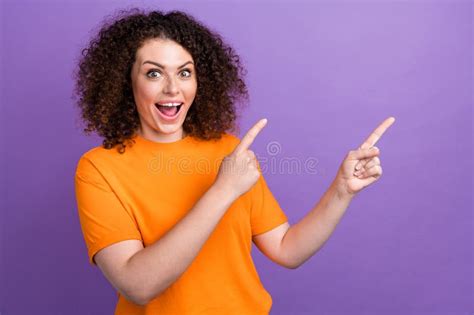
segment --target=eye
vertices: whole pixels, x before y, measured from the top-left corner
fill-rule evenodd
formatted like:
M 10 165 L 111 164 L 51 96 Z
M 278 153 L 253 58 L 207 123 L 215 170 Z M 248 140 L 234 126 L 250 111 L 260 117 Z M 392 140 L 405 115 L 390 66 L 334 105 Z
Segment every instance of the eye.
M 184 69 L 184 70 L 180 72 L 180 75 L 185 78 L 187 78 L 191 77 L 191 71 L 188 69 Z
M 151 78 L 157 78 L 161 77 L 161 73 L 157 70 L 151 70 L 147 72 L 147 76 Z

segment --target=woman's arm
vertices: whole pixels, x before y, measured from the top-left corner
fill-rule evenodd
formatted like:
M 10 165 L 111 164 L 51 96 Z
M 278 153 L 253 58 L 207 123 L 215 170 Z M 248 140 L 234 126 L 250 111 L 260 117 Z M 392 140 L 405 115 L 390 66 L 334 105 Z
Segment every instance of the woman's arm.
M 184 218 L 180 221 L 160 239 L 150 246 L 143 248 L 140 241 L 125 241 L 114 244 L 98 252 L 95 256 L 95 260 L 105 276 L 120 293 L 133 302 L 140 305 L 145 305 L 169 286 L 183 273 L 196 257 L 203 245 L 217 225 L 219 221 L 236 198 L 234 194 L 214 184 L 201 198 Z
M 328 189 L 320 200 L 306 216 L 297 223 L 291 226 L 283 237 L 281 244 L 281 252 L 285 255 L 285 260 L 290 268 L 297 268 L 317 252 L 325 243 L 333 232 L 345 213 L 353 197 L 348 194 L 339 194 L 334 182 Z
M 251 128 L 236 147 L 233 152 L 223 159 L 215 182 L 183 219 L 182 219 L 160 239 L 146 248 L 137 245 L 139 241 L 125 241 L 116 246 L 112 245 L 97 253 L 95 259 L 105 276 L 117 290 L 130 300 L 137 304 L 144 305 L 161 293 L 181 276 L 196 257 L 203 245 L 209 237 L 226 211 L 235 200 L 254 186 L 260 175 L 257 165 L 255 154 L 248 149 L 257 135 L 266 124 L 266 120 L 261 120 Z
M 377 127 L 357 150 L 350 151 L 342 163 L 334 181 L 317 204 L 302 220 L 290 227 L 286 224 L 270 231 L 254 237 L 254 241 L 261 251 L 269 258 L 283 266 L 293 269 L 301 265 L 319 250 L 332 234 L 345 212 L 354 196 L 363 189 L 378 180 L 382 174 L 379 156 L 380 152 L 374 145 L 395 120 L 392 116 Z

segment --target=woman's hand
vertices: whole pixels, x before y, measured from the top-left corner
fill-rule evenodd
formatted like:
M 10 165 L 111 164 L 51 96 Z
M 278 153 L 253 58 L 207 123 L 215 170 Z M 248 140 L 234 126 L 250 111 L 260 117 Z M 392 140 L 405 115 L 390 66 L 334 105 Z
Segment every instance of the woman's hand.
M 394 123 L 395 119 L 394 117 L 389 117 L 372 132 L 372 133 L 357 150 L 350 151 L 342 163 L 339 169 L 334 183 L 336 186 L 337 191 L 340 196 L 353 196 L 364 188 L 368 186 L 380 178 L 382 174 L 382 169 L 379 156 L 380 154 L 380 150 L 374 146 L 388 128 Z
M 236 147 L 233 152 L 224 158 L 220 166 L 217 177 L 214 184 L 220 188 L 232 194 L 236 198 L 248 191 L 257 181 L 260 175 L 256 159 L 254 152 L 248 149 L 258 134 L 267 123 L 267 119 L 263 119 L 258 122 L 249 130 Z

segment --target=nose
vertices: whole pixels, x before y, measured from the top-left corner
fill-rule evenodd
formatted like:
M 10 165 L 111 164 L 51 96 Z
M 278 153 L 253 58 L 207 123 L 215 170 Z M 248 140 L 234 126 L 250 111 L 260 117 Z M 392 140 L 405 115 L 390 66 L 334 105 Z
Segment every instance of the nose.
M 178 86 L 174 78 L 170 77 L 168 77 L 165 84 L 163 92 L 166 94 L 176 95 L 179 91 Z

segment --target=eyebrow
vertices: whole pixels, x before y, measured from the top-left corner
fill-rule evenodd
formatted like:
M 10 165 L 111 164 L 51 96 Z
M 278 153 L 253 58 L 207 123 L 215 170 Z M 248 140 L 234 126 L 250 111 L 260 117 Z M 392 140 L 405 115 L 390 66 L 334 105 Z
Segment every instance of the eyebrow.
M 148 64 L 152 64 L 163 69 L 167 68 L 166 67 L 158 63 L 151 61 L 146 61 L 142 64 L 150 63 Z M 187 62 L 177 68 L 180 69 L 187 65 L 188 64 L 193 64 L 193 65 L 195 64 L 191 61 L 189 61 Z

